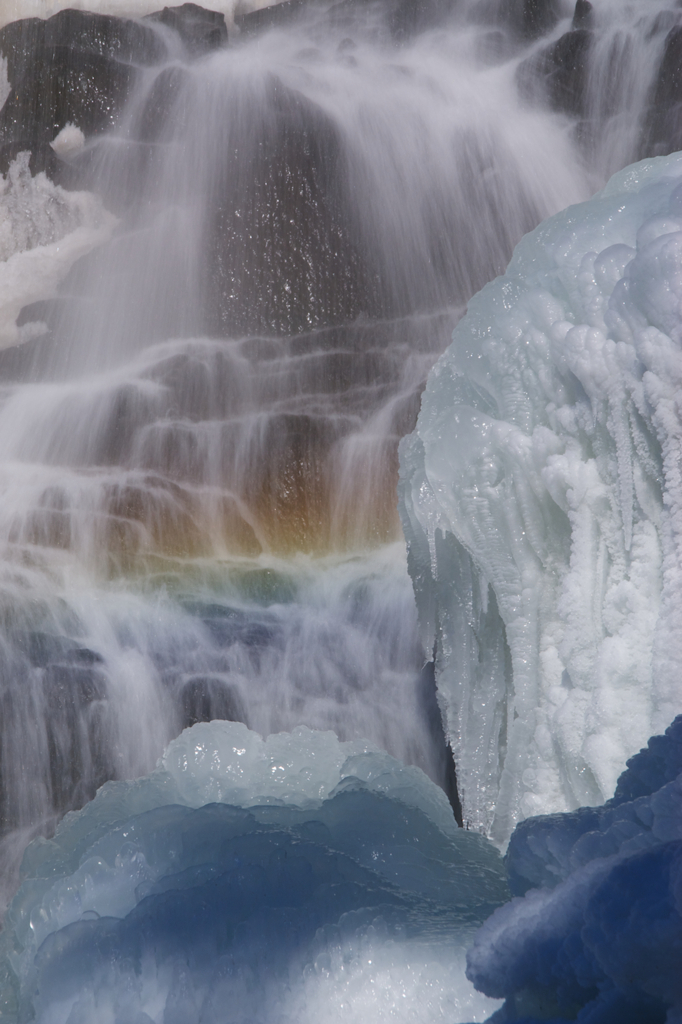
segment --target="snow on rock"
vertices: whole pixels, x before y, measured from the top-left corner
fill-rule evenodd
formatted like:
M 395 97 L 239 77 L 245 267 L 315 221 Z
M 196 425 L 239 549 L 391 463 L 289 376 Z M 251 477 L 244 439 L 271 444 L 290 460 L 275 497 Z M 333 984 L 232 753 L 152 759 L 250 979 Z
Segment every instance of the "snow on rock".
M 416 430 L 403 443 L 401 453 L 401 509 L 424 642 L 435 653 L 439 697 L 455 758 L 465 820 L 504 846 L 516 822 L 528 816 L 597 804 L 610 797 L 627 758 L 682 709 L 682 473 L 679 460 L 682 420 L 682 155 L 644 161 L 617 174 L 599 195 L 544 222 L 518 245 L 507 272 L 478 293 L 430 376 Z
M 500 854 L 485 838 L 457 828 L 445 795 L 416 768 L 409 768 L 362 742 L 341 743 L 334 734 L 301 728 L 263 740 L 240 723 L 218 722 L 195 725 L 172 743 L 153 775 L 131 782 L 107 783 L 82 811 L 66 815 L 52 840 L 37 840 L 28 848 L 23 865 L 24 881 L 8 911 L 0 952 L 0 987 L 3 1021 L 34 1019 L 45 1024 L 128 1021 L 188 1024 L 223 1021 L 226 1005 L 232 1020 L 304 1024 L 324 1022 L 483 1021 L 497 1005 L 475 991 L 464 975 L 464 950 L 474 928 L 509 895 Z
M 82 150 L 85 144 L 85 136 L 81 129 L 71 123 L 67 123 L 60 131 L 52 142 L 51 147 L 57 155 L 62 158 L 67 159 Z
M 106 211 L 94 195 L 84 192 L 69 192 L 51 182 L 43 172 L 31 177 L 29 166 L 29 153 L 21 153 L 10 166 L 6 177 L 0 176 L 0 349 L 12 346 L 41 333 L 44 329 L 40 323 L 29 323 L 17 328 L 16 320 L 25 305 L 55 296 L 58 286 L 76 261 L 109 238 L 117 220 Z M 75 144 L 74 128 L 70 136 L 70 145 Z

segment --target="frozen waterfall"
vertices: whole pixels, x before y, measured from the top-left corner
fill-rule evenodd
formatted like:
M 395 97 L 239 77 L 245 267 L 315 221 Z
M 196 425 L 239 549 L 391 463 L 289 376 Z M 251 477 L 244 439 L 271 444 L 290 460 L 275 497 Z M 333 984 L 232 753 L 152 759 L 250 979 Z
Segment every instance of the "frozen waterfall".
M 679 421 L 677 408 L 679 376 L 682 159 L 677 155 L 633 165 L 615 177 L 598 196 L 545 222 L 519 245 L 506 274 L 479 292 L 429 378 L 417 426 L 402 448 L 402 507 L 425 644 L 436 649 L 438 687 L 456 760 L 465 819 L 503 844 L 517 821 L 532 815 L 599 803 L 611 795 L 625 761 L 655 732 L 661 732 L 681 708 L 680 661 Z
M 62 813 L 82 805 L 105 780 L 145 774 L 181 728 L 214 718 L 238 719 L 264 735 L 300 725 L 335 731 L 342 741 L 365 737 L 406 763 L 419 765 L 457 801 L 451 757 L 442 732 L 431 671 L 425 670 L 396 506 L 397 440 L 413 427 L 424 380 L 473 291 L 503 269 L 517 240 L 545 216 L 589 194 L 590 180 L 565 118 L 521 100 L 515 80 L 530 47 L 516 38 L 510 60 L 492 50 L 488 27 L 464 8 L 416 23 L 401 7 L 316 5 L 241 16 L 239 35 L 219 15 L 191 7 L 137 21 L 65 10 L 44 22 L 27 19 L 0 29 L 10 88 L 0 115 L 0 168 L 6 171 L 0 205 L 8 259 L 0 266 L 4 342 L 23 341 L 0 352 L 0 555 L 3 862 L 11 866 L 27 837 L 51 830 Z M 36 64 L 53 68 L 45 91 L 35 79 Z
M 653 742 L 638 783 L 597 811 L 572 810 L 610 798 L 627 758 L 679 711 L 678 306 L 682 198 L 682 95 L 682 7 L 653 0 L 294 0 L 257 11 L 226 1 L 153 10 L 147 0 L 40 1 L 6 0 L 0 19 L 0 887 L 9 906 L 0 940 L 0 1016 L 14 1024 L 393 1024 L 484 1021 L 504 997 L 506 1017 L 607 1022 L 629 996 L 615 945 L 574 937 L 598 905 L 613 913 L 616 882 L 665 863 L 661 911 L 675 933 L 677 729 Z M 658 1024 L 679 1004 L 674 984 L 653 993 L 647 957 L 660 955 L 655 921 L 627 949 L 639 964 L 637 1003 Z M 496 911 L 464 964 L 475 929 L 509 897 L 500 850 L 521 818 L 506 864 L 515 888 L 559 883 Z M 582 988 L 571 957 L 551 958 L 564 941 L 591 973 Z M 404 435 L 400 496 L 410 579 L 396 501 L 399 442 Z

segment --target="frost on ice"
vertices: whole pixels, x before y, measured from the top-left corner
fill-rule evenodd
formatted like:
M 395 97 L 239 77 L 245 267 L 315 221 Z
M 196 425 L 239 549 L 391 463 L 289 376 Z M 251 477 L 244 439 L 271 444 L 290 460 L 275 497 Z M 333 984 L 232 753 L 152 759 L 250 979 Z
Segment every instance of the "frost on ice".
M 153 775 L 133 782 L 107 783 L 82 811 L 65 816 L 53 840 L 37 840 L 28 848 L 23 867 L 24 880 L 8 912 L 0 950 L 0 1015 L 11 1022 L 35 1019 L 44 1024 L 199 1023 L 224 1022 L 226 1006 L 233 1021 L 276 1021 L 287 1024 L 422 1022 L 484 1021 L 497 1004 L 475 990 L 464 974 L 464 949 L 475 928 L 509 896 L 501 858 L 489 840 L 457 828 L 445 794 L 422 773 L 361 742 L 340 743 L 335 734 L 301 728 L 263 740 L 240 723 L 214 722 L 193 726 L 172 743 Z
M 45 327 L 33 321 L 17 328 L 16 320 L 24 306 L 54 296 L 58 286 L 78 259 L 109 238 L 116 222 L 114 217 L 103 209 L 98 198 L 87 192 L 69 192 L 51 182 L 43 172 L 31 177 L 29 166 L 30 153 L 20 153 L 10 166 L 6 177 L 0 176 L 0 348 L 5 348 L 22 342 L 41 333 Z M 64 138 L 64 129 L 55 142 L 60 153 L 68 142 L 70 153 L 83 136 L 76 127 L 68 126 L 72 131 Z
M 682 706 L 682 467 L 679 456 L 682 427 L 682 155 L 637 163 L 614 177 L 600 195 L 545 222 L 519 244 L 506 274 L 478 293 L 429 379 L 416 429 L 402 445 L 401 508 L 425 645 L 435 652 L 440 701 L 455 756 L 465 819 L 503 845 L 517 822 L 530 815 L 567 810 L 609 798 L 626 761 L 652 733 L 662 731 Z

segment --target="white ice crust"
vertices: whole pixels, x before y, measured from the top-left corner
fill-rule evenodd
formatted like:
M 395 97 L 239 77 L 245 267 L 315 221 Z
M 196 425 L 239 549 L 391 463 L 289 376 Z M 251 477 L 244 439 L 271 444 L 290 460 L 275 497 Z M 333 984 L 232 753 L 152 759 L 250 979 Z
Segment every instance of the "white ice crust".
M 626 760 L 655 732 L 661 732 L 682 707 L 682 472 L 679 459 L 682 418 L 682 156 L 678 154 L 639 163 L 616 175 L 598 196 L 545 222 L 519 244 L 506 274 L 480 291 L 430 376 L 416 430 L 402 446 L 401 508 L 425 645 L 436 650 L 439 695 L 456 761 L 465 819 L 503 846 L 516 822 L 530 815 L 566 810 L 610 798 Z
M 29 153 L 21 153 L 10 166 L 6 177 L 0 176 L 0 348 L 8 348 L 41 333 L 44 329 L 40 323 L 26 323 L 20 328 L 15 324 L 23 306 L 55 296 L 58 286 L 78 259 L 109 238 L 117 220 L 104 209 L 96 196 L 85 192 L 69 192 L 51 182 L 43 172 L 32 177 L 29 167 Z M 75 127 L 71 133 L 71 145 L 75 142 L 74 132 L 81 134 Z

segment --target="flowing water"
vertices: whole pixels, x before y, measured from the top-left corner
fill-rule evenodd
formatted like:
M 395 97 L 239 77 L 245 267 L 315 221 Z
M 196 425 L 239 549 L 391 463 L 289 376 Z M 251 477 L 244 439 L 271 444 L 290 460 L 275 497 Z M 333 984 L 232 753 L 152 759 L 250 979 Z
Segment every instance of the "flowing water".
M 0 356 L 0 616 L 0 760 L 7 885 L 26 838 L 52 827 L 57 817 L 88 799 L 103 781 L 148 772 L 170 739 L 188 724 L 217 717 L 239 719 L 263 735 L 302 724 L 335 731 L 342 740 L 364 736 L 448 786 L 449 761 L 418 630 L 396 507 L 397 441 L 413 426 L 425 377 L 473 292 L 504 269 L 515 241 L 547 215 L 585 197 L 613 170 L 637 156 L 642 134 L 637 118 L 662 52 L 664 26 L 637 49 L 636 17 L 596 37 L 612 56 L 604 62 L 595 45 L 584 122 L 529 101 L 518 66 L 538 52 L 539 43 L 521 44 L 477 4 L 462 4 L 448 22 L 400 40 L 376 7 L 319 6 L 303 17 L 192 61 L 176 42 L 165 65 L 142 69 L 119 127 L 70 158 L 72 174 L 119 219 L 111 240 L 75 265 L 56 300 L 25 316 L 46 321 L 48 333 Z M 599 79 L 610 61 L 623 70 L 628 95 Z

